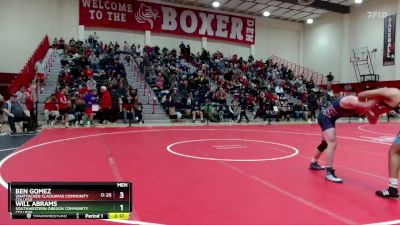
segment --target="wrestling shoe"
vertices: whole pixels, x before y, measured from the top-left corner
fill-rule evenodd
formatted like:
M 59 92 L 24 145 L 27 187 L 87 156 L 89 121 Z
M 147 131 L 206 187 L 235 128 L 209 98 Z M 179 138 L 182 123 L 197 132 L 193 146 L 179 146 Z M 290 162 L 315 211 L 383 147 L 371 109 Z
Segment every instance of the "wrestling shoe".
M 334 171 L 333 169 L 329 171 L 325 177 L 325 179 L 330 181 L 332 182 L 339 183 L 343 183 L 343 179 L 340 178 L 335 175 L 335 169 Z
M 311 162 L 309 166 L 309 169 L 312 170 L 325 170 L 325 167 L 318 164 L 318 162 Z
M 379 191 L 376 191 L 376 195 L 383 198 L 399 198 L 399 196 L 398 189 L 393 187 L 389 187 L 388 189 Z

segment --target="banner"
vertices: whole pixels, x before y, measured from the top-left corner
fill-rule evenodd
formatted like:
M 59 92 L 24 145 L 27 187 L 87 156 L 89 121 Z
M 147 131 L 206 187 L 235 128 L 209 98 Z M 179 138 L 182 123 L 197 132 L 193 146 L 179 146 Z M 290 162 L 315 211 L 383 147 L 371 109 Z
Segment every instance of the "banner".
M 255 20 L 251 18 L 230 15 L 219 13 L 210 12 L 145 2 L 128 0 L 80 0 L 80 25 L 95 27 L 107 27 L 137 30 L 149 30 L 155 32 L 167 33 L 200 37 L 206 37 L 212 39 L 237 42 L 244 44 L 255 44 Z
M 383 65 L 385 66 L 394 65 L 395 63 L 395 44 L 396 24 L 396 14 L 392 15 L 391 15 L 384 18 L 384 47 L 383 54 L 384 52 L 383 59 Z

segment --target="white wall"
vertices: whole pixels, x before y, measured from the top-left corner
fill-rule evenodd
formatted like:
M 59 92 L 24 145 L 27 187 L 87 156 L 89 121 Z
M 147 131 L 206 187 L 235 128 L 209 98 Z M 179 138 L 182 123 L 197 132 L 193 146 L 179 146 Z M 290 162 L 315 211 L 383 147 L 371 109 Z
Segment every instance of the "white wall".
M 0 0 L 0 71 L 3 72 L 18 73 L 42 38 L 48 33 L 51 44 L 54 37 L 62 37 L 68 41 L 71 37 L 78 39 L 79 11 L 79 0 Z M 274 20 L 256 17 L 256 33 L 255 58 L 264 60 L 271 55 L 277 55 L 292 61 L 298 63 L 301 55 L 299 51 L 299 35 L 302 25 L 297 23 Z M 102 40 L 107 42 L 112 41 L 117 41 L 121 43 L 126 40 L 130 45 L 133 41 L 144 46 L 144 32 L 140 31 L 133 31 L 103 28 L 85 28 L 84 37 L 96 31 Z M 188 36 L 176 36 L 167 34 L 151 33 L 151 44 L 169 48 L 177 48 L 182 41 L 191 45 L 192 52 L 201 51 L 201 42 L 200 38 L 192 38 Z M 247 59 L 250 54 L 250 46 L 208 39 L 208 49 L 212 52 L 219 50 L 223 52 L 226 56 L 237 54 Z
M 300 51 L 301 48 L 300 43 L 300 36 L 303 29 L 303 24 L 299 23 L 289 22 L 280 20 L 270 19 L 263 17 L 257 17 L 256 20 L 256 42 L 255 49 L 256 47 L 255 58 L 258 59 L 263 59 L 272 55 L 275 55 L 290 61 L 297 64 L 301 62 L 302 53 Z
M 304 66 L 319 73 L 326 74 L 331 72 L 335 75 L 341 74 L 342 42 L 342 15 L 340 14 L 333 13 L 319 18 L 315 20 L 314 24 L 310 25 L 304 25 L 304 53 L 303 58 L 304 62 Z
M 52 38 L 56 36 L 63 36 L 66 38 L 77 37 L 77 29 L 79 10 L 78 1 L 50 0 L 37 0 L 33 1 L 23 0 L 0 0 L 0 59 L 0 68 L 1 72 L 17 73 L 27 61 L 46 33 Z
M 302 24 L 296 23 L 256 17 L 256 26 L 255 53 L 254 58 L 257 60 L 261 59 L 264 61 L 272 55 L 275 55 L 286 59 L 294 63 L 299 63 L 300 51 L 299 41 L 300 39 L 300 32 L 302 29 Z M 208 39 L 208 48 L 212 53 L 217 48 L 227 56 L 237 54 L 245 59 L 249 58 L 250 52 L 250 47 L 247 45 L 225 42 Z
M 400 69 L 400 56 L 397 57 L 395 66 L 383 66 L 383 45 L 384 17 L 368 18 L 368 12 L 385 12 L 389 15 L 398 12 L 397 21 L 397 42 L 400 42 L 400 21 L 399 0 L 364 0 L 364 3 L 360 5 L 352 5 L 350 14 L 345 15 L 330 13 L 316 19 L 313 25 L 305 25 L 304 34 L 304 65 L 315 71 L 326 74 L 331 71 L 336 79 L 343 83 L 357 81 L 353 66 L 349 61 L 353 49 L 363 47 L 368 47 L 370 51 L 377 48 L 377 53 L 372 56 L 375 73 L 379 74 L 381 80 L 396 80 L 400 79 L 399 75 Z M 400 53 L 400 47 L 396 46 L 396 52 Z M 361 68 L 363 74 L 367 71 Z
M 361 47 L 367 47 L 371 50 L 376 48 L 378 50 L 374 58 L 372 58 L 376 73 L 380 75 L 381 80 L 390 80 L 399 79 L 396 73 L 400 72 L 400 68 L 399 61 L 397 61 L 395 66 L 383 66 L 384 19 L 380 17 L 372 18 L 368 18 L 368 12 L 387 12 L 390 16 L 398 11 L 398 0 L 369 0 L 362 5 L 354 7 L 352 7 L 350 17 L 350 31 L 349 44 L 350 50 Z M 396 48 L 396 55 L 398 59 L 400 57 L 397 45 Z M 396 43 L 400 43 L 400 36 L 397 34 Z M 400 23 L 397 21 L 397 32 L 400 28 Z M 398 18 L 400 15 L 397 15 Z
M 212 53 L 216 52 L 217 50 L 223 53 L 225 57 L 229 57 L 236 54 L 240 57 L 242 57 L 247 60 L 250 55 L 250 46 L 248 45 L 244 45 L 239 43 L 231 42 L 226 42 L 219 40 L 208 39 L 207 46 L 208 44 L 208 50 Z

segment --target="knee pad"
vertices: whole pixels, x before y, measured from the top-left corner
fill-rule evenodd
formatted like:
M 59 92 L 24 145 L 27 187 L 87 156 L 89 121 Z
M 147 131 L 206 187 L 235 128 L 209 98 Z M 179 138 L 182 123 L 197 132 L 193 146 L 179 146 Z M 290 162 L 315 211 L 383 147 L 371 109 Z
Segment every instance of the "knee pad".
M 324 140 L 322 140 L 322 141 L 318 147 L 316 148 L 321 152 L 325 151 L 325 150 L 327 147 L 328 146 L 326 141 Z

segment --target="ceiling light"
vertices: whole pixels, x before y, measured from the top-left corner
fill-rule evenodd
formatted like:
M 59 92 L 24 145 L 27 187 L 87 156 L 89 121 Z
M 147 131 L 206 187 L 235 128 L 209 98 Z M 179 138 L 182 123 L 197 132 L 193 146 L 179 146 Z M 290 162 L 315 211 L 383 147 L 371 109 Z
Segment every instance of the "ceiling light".
M 216 1 L 214 1 L 213 0 L 212 5 L 214 8 L 218 8 L 220 6 L 220 2 Z
M 306 22 L 308 23 L 306 24 L 311 24 L 315 21 L 314 20 L 310 18 L 309 19 L 308 18 Z
M 271 13 L 268 11 L 264 11 L 263 14 L 263 16 L 267 17 L 270 16 Z
M 357 4 L 360 4 L 364 1 L 362 0 L 355 0 L 356 5 Z

